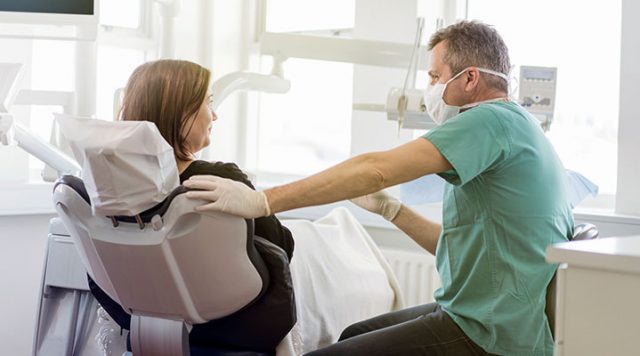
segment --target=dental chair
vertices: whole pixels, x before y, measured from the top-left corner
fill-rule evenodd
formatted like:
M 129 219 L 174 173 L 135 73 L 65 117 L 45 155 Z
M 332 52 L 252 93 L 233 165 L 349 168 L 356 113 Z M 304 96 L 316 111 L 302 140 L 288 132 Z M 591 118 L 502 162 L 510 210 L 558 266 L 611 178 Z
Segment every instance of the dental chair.
M 545 312 L 547 316 L 552 334 L 555 335 L 555 323 L 557 287 L 557 272 L 553 277 L 547 288 Z M 583 223 L 575 226 L 571 241 L 590 240 L 598 237 L 599 233 L 595 225 L 587 223 Z
M 187 200 L 181 186 L 162 204 L 136 218 L 122 217 L 105 218 L 93 216 L 82 181 L 78 177 L 65 176 L 54 185 L 54 201 L 57 211 L 80 253 L 81 260 L 96 283 L 112 298 L 131 314 L 131 346 L 134 355 L 188 355 L 188 332 L 191 325 L 226 316 L 243 308 L 262 295 L 268 283 L 268 271 L 253 244 L 253 227 L 251 223 L 238 217 L 217 213 L 197 214 L 192 210 L 200 202 Z M 212 284 L 202 283 L 203 279 L 212 280 Z
M 102 290 L 131 314 L 131 348 L 134 356 L 157 355 L 190 355 L 188 334 L 193 325 L 222 318 L 249 306 L 263 295 L 269 283 L 269 274 L 265 263 L 255 247 L 252 221 L 222 213 L 207 212 L 199 213 L 193 209 L 204 202 L 186 198 L 186 188 L 177 184 L 177 169 L 166 162 L 173 160 L 173 153 L 146 152 L 141 154 L 132 178 L 115 169 L 119 164 L 124 171 L 138 153 L 125 152 L 126 142 L 115 149 L 80 148 L 72 143 L 74 153 L 82 163 L 84 180 L 73 176 L 64 176 L 54 184 L 53 199 L 56 210 L 73 241 L 83 265 L 91 277 Z M 154 146 L 144 137 L 149 133 L 160 136 L 153 124 L 141 123 L 144 133 L 140 142 L 139 132 L 129 135 L 138 146 Z M 215 351 L 215 355 L 264 355 L 257 352 L 230 352 Z M 144 188 L 135 185 L 149 183 L 149 178 L 156 182 Z M 144 195 L 151 200 L 141 205 Z M 155 172 L 148 166 L 160 166 Z M 120 179 L 134 179 L 129 181 L 117 183 Z M 143 177 L 146 170 L 150 175 Z

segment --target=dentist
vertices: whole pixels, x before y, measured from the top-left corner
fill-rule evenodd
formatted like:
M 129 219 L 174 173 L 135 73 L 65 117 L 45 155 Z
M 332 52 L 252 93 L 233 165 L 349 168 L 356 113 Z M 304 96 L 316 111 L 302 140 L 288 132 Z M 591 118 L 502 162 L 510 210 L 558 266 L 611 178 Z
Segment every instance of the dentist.
M 545 263 L 545 248 L 550 244 L 569 240 L 573 227 L 573 219 L 565 188 L 565 174 L 562 164 L 534 118 L 516 103 L 509 100 L 507 74 L 510 67 L 507 46 L 494 28 L 478 22 L 463 21 L 437 31 L 430 39 L 431 58 L 429 72 L 430 82 L 424 98 L 428 113 L 439 126 L 416 140 L 387 151 L 362 154 L 302 180 L 258 192 L 240 183 L 214 176 L 195 176 L 184 183 L 187 187 L 202 190 L 188 192 L 189 196 L 211 201 L 197 209 L 221 211 L 250 218 L 266 216 L 291 209 L 356 198 L 355 203 L 386 218 L 434 255 L 443 287 L 434 292 L 436 302 L 379 316 L 347 327 L 336 344 L 310 353 L 314 355 L 428 355 L 435 354 L 472 355 L 486 354 L 553 355 L 553 340 L 545 312 L 545 292 L 557 266 Z M 429 174 L 438 174 L 447 181 L 444 196 L 442 225 L 427 220 L 380 190 Z

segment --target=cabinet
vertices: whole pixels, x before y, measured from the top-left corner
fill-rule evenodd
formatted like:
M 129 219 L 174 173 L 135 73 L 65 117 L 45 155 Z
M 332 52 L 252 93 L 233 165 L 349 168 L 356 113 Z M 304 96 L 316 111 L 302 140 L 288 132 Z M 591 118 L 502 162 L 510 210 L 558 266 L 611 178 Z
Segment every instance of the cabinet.
M 567 242 L 550 246 L 547 250 L 547 260 L 552 263 L 560 263 L 557 276 L 557 287 L 555 355 L 640 355 L 640 236 L 618 238 L 616 237 L 584 241 Z

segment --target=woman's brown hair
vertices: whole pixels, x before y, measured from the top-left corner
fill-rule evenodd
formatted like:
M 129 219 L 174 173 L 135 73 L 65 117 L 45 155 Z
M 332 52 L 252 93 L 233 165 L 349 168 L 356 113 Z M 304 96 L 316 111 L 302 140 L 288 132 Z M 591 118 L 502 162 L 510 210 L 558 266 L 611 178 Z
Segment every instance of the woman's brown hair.
M 164 139 L 173 147 L 175 156 L 179 160 L 190 160 L 190 153 L 185 143 L 185 138 L 191 129 L 196 114 L 206 97 L 211 74 L 209 70 L 195 63 L 187 61 L 163 59 L 146 63 L 136 68 L 130 77 L 126 86 L 119 116 L 121 120 L 148 121 L 155 123 Z

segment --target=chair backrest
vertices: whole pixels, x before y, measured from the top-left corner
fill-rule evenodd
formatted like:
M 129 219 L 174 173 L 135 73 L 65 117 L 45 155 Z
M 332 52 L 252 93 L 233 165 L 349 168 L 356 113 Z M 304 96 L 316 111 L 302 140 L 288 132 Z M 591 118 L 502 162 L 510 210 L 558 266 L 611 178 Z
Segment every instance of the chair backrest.
M 259 297 L 265 290 L 268 280 L 268 272 L 253 243 L 253 224 L 241 218 L 221 213 L 195 213 L 194 207 L 203 203 L 189 199 L 178 191 L 172 194 L 156 208 L 141 214 L 145 221 L 141 225 L 132 218 L 114 219 L 93 215 L 87 194 L 81 180 L 76 177 L 66 176 L 56 183 L 54 190 L 54 203 L 57 211 L 74 242 L 84 266 L 97 284 L 112 298 L 131 314 L 184 321 L 193 324 L 223 317 L 241 309 Z
M 547 288 L 545 312 L 547 316 L 552 333 L 554 335 L 555 323 L 556 298 L 557 294 L 556 288 L 557 288 L 556 274 L 555 273 Z M 595 225 L 587 223 L 583 223 L 575 226 L 571 241 L 590 240 L 598 237 L 599 233 Z

